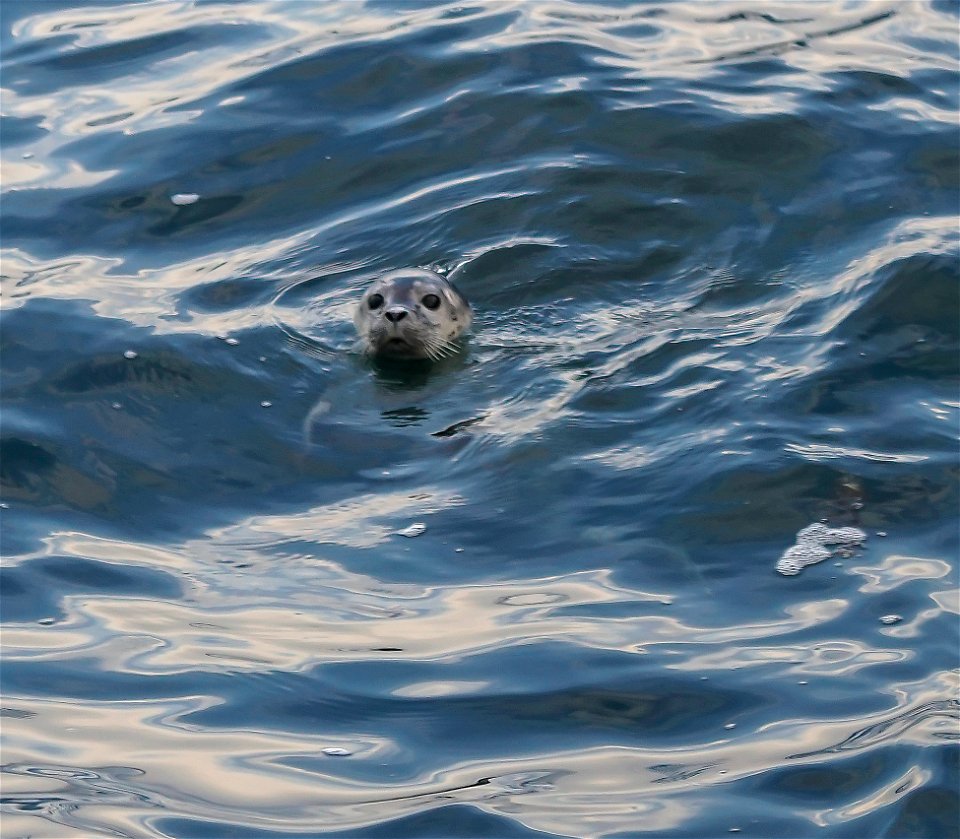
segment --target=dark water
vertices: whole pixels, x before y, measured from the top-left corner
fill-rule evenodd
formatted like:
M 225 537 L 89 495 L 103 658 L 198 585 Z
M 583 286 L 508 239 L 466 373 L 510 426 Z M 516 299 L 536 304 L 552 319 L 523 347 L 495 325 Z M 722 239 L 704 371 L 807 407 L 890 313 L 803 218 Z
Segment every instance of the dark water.
M 3 3 L 2 667 L 4 837 L 717 837 L 949 837 L 958 835 L 958 105 L 957 3 L 858 3 L 280 2 Z M 463 356 L 435 367 L 374 368 L 353 350 L 352 308 L 362 287 L 380 271 L 417 265 L 453 272 L 476 306 L 476 330 Z M 820 521 L 863 529 L 867 541 L 788 577 L 774 569 L 802 527 Z M 417 522 L 427 529 L 414 539 L 396 533 Z

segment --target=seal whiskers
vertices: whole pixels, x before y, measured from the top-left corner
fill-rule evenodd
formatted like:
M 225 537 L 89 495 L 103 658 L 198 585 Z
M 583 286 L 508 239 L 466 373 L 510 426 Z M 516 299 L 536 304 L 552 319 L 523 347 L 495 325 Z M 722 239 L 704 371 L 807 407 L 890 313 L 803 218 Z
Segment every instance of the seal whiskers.
M 446 339 L 438 336 L 436 340 L 425 346 L 425 353 L 431 360 L 435 361 L 455 355 L 458 349 L 457 343 L 451 339 Z

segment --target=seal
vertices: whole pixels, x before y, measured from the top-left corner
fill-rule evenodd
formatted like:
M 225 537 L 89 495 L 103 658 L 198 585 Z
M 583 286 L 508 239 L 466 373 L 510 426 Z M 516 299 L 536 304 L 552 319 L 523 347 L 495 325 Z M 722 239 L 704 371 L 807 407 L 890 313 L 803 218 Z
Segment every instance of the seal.
M 354 323 L 366 351 L 373 356 L 406 359 L 427 359 L 434 361 L 453 355 L 457 349 L 457 340 L 472 324 L 472 312 L 469 302 L 453 284 L 435 272 L 424 269 L 402 269 L 383 274 L 367 288 L 354 314 Z

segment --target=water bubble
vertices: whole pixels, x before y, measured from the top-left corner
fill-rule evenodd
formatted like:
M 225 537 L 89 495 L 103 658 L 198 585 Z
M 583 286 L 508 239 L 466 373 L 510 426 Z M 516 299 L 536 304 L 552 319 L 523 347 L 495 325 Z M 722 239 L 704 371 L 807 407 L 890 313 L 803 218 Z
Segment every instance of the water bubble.
M 267 361 L 267 357 L 265 356 L 260 356 L 258 360 L 262 363 Z
M 138 353 L 131 349 L 127 349 L 123 354 L 125 359 L 132 360 L 138 358 Z
M 783 556 L 796 561 L 802 565 L 813 564 L 828 558 L 831 554 L 829 550 L 821 544 L 810 542 L 800 542 L 787 549 Z
M 823 540 L 824 544 L 830 545 L 835 544 L 854 546 L 862 544 L 867 539 L 867 534 L 861 529 L 854 527 L 842 527 L 832 529 Z
M 802 569 L 801 565 L 793 560 L 782 558 L 776 564 L 776 571 L 782 575 L 791 576 L 799 574 Z
M 192 193 L 178 193 L 170 196 L 170 200 L 174 205 L 181 206 L 190 205 L 196 203 L 200 198 L 199 194 Z
M 820 542 L 824 541 L 824 537 L 829 533 L 830 528 L 822 523 L 814 523 L 800 530 L 797 534 L 796 542 Z
M 415 522 L 396 532 L 400 535 L 409 538 L 413 538 L 422 535 L 426 530 L 426 525 L 421 522 Z

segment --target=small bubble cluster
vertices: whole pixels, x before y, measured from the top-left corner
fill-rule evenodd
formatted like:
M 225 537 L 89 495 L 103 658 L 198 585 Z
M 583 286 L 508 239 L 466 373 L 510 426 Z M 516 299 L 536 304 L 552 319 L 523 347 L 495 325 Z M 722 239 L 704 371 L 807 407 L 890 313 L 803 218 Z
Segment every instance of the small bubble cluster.
M 790 576 L 798 574 L 805 566 L 821 562 L 838 552 L 846 552 L 862 545 L 868 535 L 857 527 L 832 528 L 823 523 L 813 523 L 798 532 L 795 544 L 788 548 L 777 562 L 776 569 L 779 573 Z

